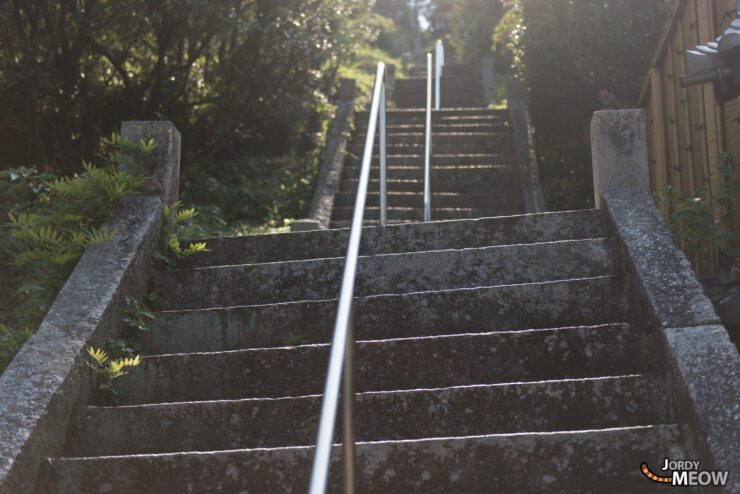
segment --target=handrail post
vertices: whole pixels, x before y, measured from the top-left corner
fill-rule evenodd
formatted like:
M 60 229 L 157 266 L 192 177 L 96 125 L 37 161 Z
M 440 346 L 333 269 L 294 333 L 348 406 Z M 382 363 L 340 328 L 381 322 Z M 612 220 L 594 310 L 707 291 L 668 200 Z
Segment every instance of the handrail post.
M 355 344 L 353 314 L 354 310 L 351 307 L 348 325 L 343 372 L 343 388 L 342 392 L 343 412 L 343 460 L 344 472 L 343 476 L 344 490 L 344 494 L 354 494 L 355 488 L 355 440 L 354 417 L 354 346 Z
M 430 221 L 430 166 L 431 144 L 431 112 L 432 78 L 432 54 L 427 52 L 427 87 L 426 110 L 426 127 L 424 175 L 424 222 Z M 437 79 L 437 108 L 439 104 L 439 79 Z
M 380 225 L 385 227 L 387 220 L 387 191 L 386 168 L 386 102 L 385 77 L 383 80 L 383 87 L 380 93 L 379 120 L 379 131 L 380 135 L 379 150 L 379 158 L 380 164 L 379 177 L 380 189 L 379 193 Z
M 441 90 L 440 85 L 440 81 L 442 74 L 442 68 L 444 65 L 444 47 L 441 40 L 438 40 L 436 44 L 435 63 L 435 109 L 438 110 L 440 109 L 440 92 Z

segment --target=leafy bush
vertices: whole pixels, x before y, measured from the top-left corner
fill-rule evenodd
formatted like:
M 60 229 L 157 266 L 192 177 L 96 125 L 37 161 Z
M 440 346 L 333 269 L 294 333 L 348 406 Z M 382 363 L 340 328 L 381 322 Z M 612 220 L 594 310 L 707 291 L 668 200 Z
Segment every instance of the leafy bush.
M 736 247 L 740 245 L 740 229 L 730 209 L 732 198 L 740 193 L 740 169 L 729 153 L 722 153 L 715 164 L 719 172 L 719 181 L 715 183 L 711 195 L 706 187 L 698 188 L 692 196 L 684 199 L 676 195 L 670 185 L 654 191 L 654 198 L 659 208 L 667 211 L 666 223 L 673 235 L 675 242 L 687 256 L 696 270 L 710 273 L 715 271 L 714 261 L 717 248 L 725 248 L 728 254 L 734 256 Z
M 109 152 L 103 157 L 104 167 L 98 168 L 89 163 L 84 163 L 82 173 L 69 177 L 58 177 L 29 168 L 21 168 L 0 171 L 0 191 L 4 192 L 0 210 L 8 216 L 9 222 L 0 229 L 1 262 L 4 282 L 0 294 L 3 310 L 0 319 L 3 323 L 0 347 L 0 369 L 4 369 L 23 342 L 38 326 L 85 249 L 91 245 L 114 238 L 115 231 L 109 231 L 102 225 L 117 200 L 127 195 L 137 194 L 146 177 L 118 169 L 113 164 L 122 151 L 129 154 L 148 153 L 153 149 L 152 141 L 143 141 L 135 145 L 115 137 L 108 141 L 112 145 Z
M 99 390 L 114 404 L 118 404 L 122 397 L 115 387 L 112 381 L 117 378 L 127 374 L 135 367 L 139 365 L 141 361 L 140 355 L 129 357 L 123 357 L 115 359 L 110 359 L 107 353 L 103 350 L 90 347 L 88 351 L 89 360 L 87 362 L 88 366 L 101 376 L 102 382 L 99 386 Z
M 503 9 L 500 0 L 455 0 L 448 19 L 451 29 L 450 42 L 457 56 L 457 62 L 479 66 L 481 59 L 492 56 L 491 41 L 496 26 L 501 18 Z
M 535 144 L 540 162 L 540 174 L 548 208 L 553 210 L 590 208 L 593 204 L 589 127 L 592 113 L 600 108 L 598 94 L 603 88 L 617 95 L 616 108 L 635 105 L 655 48 L 669 15 L 670 3 L 663 0 L 614 0 L 602 2 L 583 0 L 508 0 L 515 13 L 505 15 L 495 38 L 509 49 L 517 75 L 529 91 L 529 110 L 535 132 Z

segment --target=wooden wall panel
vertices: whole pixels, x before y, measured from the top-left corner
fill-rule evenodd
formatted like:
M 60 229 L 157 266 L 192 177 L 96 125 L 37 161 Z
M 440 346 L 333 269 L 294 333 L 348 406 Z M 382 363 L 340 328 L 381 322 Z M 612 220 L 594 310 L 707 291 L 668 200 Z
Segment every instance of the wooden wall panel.
M 705 44 L 723 33 L 733 20 L 736 0 L 678 0 L 670 24 L 666 28 L 654 58 L 640 101 L 641 106 L 646 109 L 651 183 L 654 190 L 670 185 L 677 194 L 686 199 L 702 186 L 707 188 L 706 200 L 710 197 L 720 177 L 715 165 L 720 153 L 730 152 L 740 166 L 740 98 L 720 106 L 716 102 L 713 84 L 706 84 L 685 89 L 680 86 L 678 77 L 687 73 L 685 50 L 692 49 L 699 44 Z M 712 259 L 703 259 L 697 266 L 700 274 L 711 274 L 714 269 Z M 732 213 L 740 224 L 740 196 L 732 199 Z M 669 214 L 668 208 L 663 208 L 663 214 Z

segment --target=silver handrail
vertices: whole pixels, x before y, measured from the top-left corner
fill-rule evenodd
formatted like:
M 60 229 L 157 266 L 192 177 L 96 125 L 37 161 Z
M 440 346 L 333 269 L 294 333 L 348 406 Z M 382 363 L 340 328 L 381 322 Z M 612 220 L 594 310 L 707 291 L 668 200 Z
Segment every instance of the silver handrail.
M 431 112 L 432 88 L 432 54 L 427 52 L 427 87 L 426 110 L 425 139 L 425 158 L 424 181 L 424 222 L 430 221 L 430 212 L 431 208 L 430 201 L 431 197 L 430 186 L 430 162 L 432 141 Z M 437 106 L 439 103 L 438 98 L 439 90 L 437 85 Z
M 444 60 L 444 46 L 441 40 L 437 40 L 436 47 L 435 74 L 436 83 L 435 90 L 435 109 L 440 110 L 440 81 L 442 74 L 442 69 L 445 63 Z
M 360 174 L 343 275 L 322 406 L 309 490 L 309 494 L 324 494 L 326 489 L 339 395 L 340 382 L 342 380 L 344 493 L 354 494 L 354 398 L 353 379 L 354 349 L 353 311 L 352 307 L 364 212 L 376 129 L 380 123 L 380 196 L 381 205 L 380 220 L 383 227 L 386 221 L 385 180 L 386 175 L 385 80 L 385 64 L 380 62 L 377 68 Z

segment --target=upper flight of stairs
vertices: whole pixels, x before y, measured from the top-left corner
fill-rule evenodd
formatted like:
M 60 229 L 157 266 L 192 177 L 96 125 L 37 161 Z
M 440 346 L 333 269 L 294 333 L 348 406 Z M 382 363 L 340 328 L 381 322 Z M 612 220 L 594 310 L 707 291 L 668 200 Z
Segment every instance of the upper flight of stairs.
M 432 111 L 432 142 L 430 166 L 431 220 L 445 220 L 519 214 L 525 212 L 518 172 L 512 126 L 506 110 L 491 110 L 481 107 L 479 82 L 469 65 L 446 65 L 441 79 L 443 108 Z M 421 221 L 424 216 L 425 107 L 426 84 L 425 67 L 411 67 L 411 78 L 397 80 L 393 97 L 398 109 L 387 110 L 387 176 L 388 224 Z M 335 198 L 330 224 L 334 228 L 348 227 L 351 222 L 363 150 L 367 133 L 368 111 L 355 114 L 355 130 L 348 145 L 338 192 Z M 365 214 L 365 225 L 377 225 L 379 221 L 379 140 L 376 136 Z
M 445 108 L 472 107 L 481 107 L 483 103 L 483 94 L 481 86 L 482 78 L 480 74 L 475 72 L 470 65 L 444 65 L 442 72 L 442 76 L 440 80 L 440 107 Z M 398 108 L 424 108 L 426 104 L 427 70 L 425 66 L 415 66 L 410 69 L 409 78 L 396 80 L 393 93 L 393 100 Z M 433 95 L 436 88 L 433 80 Z
M 436 109 L 432 114 L 432 156 L 430 164 L 431 204 L 431 220 L 472 218 L 524 213 L 524 204 L 520 188 L 512 130 L 506 111 L 476 108 Z M 404 109 L 387 111 L 387 157 L 388 223 L 396 223 L 423 220 L 423 210 L 425 133 L 425 110 Z M 353 134 L 349 144 L 331 222 L 332 227 L 347 227 L 351 221 L 368 119 L 367 112 L 358 112 L 355 118 L 357 128 Z M 376 137 L 376 149 L 372 166 L 364 224 L 377 224 L 379 217 L 378 147 Z
M 600 210 L 371 227 L 363 232 L 355 305 L 356 367 L 357 484 L 359 493 L 539 493 L 543 492 L 592 493 L 658 492 L 660 487 L 641 476 L 640 462 L 658 466 L 664 457 L 691 457 L 685 446 L 686 427 L 676 421 L 670 398 L 663 391 L 666 382 L 664 361 L 641 321 L 633 321 L 606 221 Z M 120 406 L 80 406 L 73 415 L 65 453 L 44 464 L 40 493 L 301 493 L 307 489 L 348 229 L 207 240 L 211 252 L 191 259 L 180 270 L 155 272 L 154 282 L 163 299 L 145 348 L 147 355 L 138 369 L 119 379 L 119 390 L 127 397 Z M 329 492 L 340 492 L 340 446 L 335 446 Z

